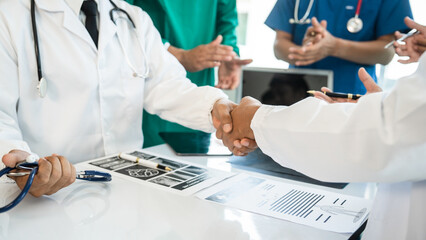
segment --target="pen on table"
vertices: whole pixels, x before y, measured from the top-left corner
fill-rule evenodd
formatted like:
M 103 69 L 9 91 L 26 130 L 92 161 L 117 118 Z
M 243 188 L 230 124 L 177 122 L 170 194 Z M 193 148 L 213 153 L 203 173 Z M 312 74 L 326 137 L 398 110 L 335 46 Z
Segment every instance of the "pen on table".
M 172 171 L 172 169 L 166 166 L 150 161 L 128 154 L 124 153 L 120 153 L 119 156 L 119 158 L 126 160 L 132 161 L 137 163 L 143 166 L 151 168 L 159 169 L 167 171 Z
M 327 96 L 337 98 L 343 98 L 356 100 L 363 96 L 359 94 L 341 93 L 329 92 L 323 91 L 325 92 L 321 92 Z M 309 90 L 311 91 L 306 91 L 310 94 L 315 95 L 313 94 L 317 91 L 313 90 Z
M 406 34 L 400 38 L 396 40 L 394 40 L 388 43 L 384 48 L 386 49 L 392 46 L 393 46 L 393 45 L 395 41 L 397 42 L 401 42 L 410 37 L 416 34 L 420 33 L 417 29 L 413 29 L 411 30 Z

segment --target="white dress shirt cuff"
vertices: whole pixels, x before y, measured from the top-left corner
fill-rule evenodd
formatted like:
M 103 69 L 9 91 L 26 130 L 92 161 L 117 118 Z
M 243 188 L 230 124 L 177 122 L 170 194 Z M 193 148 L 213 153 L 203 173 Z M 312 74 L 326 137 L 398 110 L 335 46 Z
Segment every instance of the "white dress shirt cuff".
M 277 106 L 266 105 L 262 105 L 256 112 L 253 118 L 250 126 L 254 134 L 256 142 L 260 149 L 266 154 L 271 151 L 269 147 L 268 140 L 269 140 L 264 134 L 264 123 L 270 114 L 272 112 L 273 112 L 276 107 Z M 282 107 L 284 106 L 280 106 L 280 110 Z

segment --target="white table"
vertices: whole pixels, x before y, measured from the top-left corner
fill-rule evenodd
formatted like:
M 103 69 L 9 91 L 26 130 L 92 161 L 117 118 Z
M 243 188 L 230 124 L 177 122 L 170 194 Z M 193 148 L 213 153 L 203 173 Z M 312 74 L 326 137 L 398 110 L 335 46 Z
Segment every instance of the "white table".
M 292 239 L 316 239 L 347 239 L 349 235 L 329 232 L 265 216 L 242 211 L 192 197 L 187 197 L 131 182 L 115 177 L 111 183 L 96 183 L 79 181 L 51 196 L 38 198 L 27 196 L 17 207 L 6 213 L 0 214 L 0 239 L 157 239 L 161 240 L 214 239 Z M 178 157 L 187 161 L 226 171 L 242 171 L 232 168 L 227 162 L 228 157 Z M 375 189 L 375 184 L 350 184 L 343 190 L 314 186 L 318 188 L 368 198 L 374 197 Z M 171 156 L 176 157 L 166 144 L 147 149 L 152 152 L 160 154 L 164 157 Z M 19 189 L 13 185 L 1 185 L 2 193 L 7 187 L 9 192 L 16 192 L 7 198 L 7 202 L 14 197 Z M 268 176 L 272 179 L 310 187 L 314 185 Z M 250 173 L 254 175 L 261 175 L 257 173 Z

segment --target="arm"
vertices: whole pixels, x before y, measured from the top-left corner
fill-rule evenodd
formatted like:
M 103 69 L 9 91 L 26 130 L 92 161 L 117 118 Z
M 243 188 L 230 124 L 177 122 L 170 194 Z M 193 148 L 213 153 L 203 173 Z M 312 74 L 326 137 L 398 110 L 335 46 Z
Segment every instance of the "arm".
M 257 142 L 261 149 L 279 163 L 324 181 L 339 181 L 364 182 L 368 181 L 383 182 L 416 181 L 425 179 L 426 163 L 423 157 L 426 153 L 425 143 L 426 135 L 418 129 L 423 129 L 423 123 L 426 119 L 426 100 L 423 96 L 423 90 L 426 86 L 426 62 L 423 61 L 416 74 L 400 80 L 395 88 L 388 94 L 381 93 L 371 94 L 360 99 L 357 104 L 328 104 L 312 97 L 290 107 L 261 107 L 254 117 L 251 125 Z
M 26 151 L 30 151 L 28 144 L 23 139 L 18 121 L 17 110 L 19 98 L 19 84 L 18 63 L 16 54 L 13 47 L 13 42 L 8 30 L 7 21 L 3 19 L 0 14 L 0 60 L 1 58 L 0 71 L 1 75 L 0 80 L 1 91 L 0 98 L 0 140 L 5 141 L 0 147 L 0 157 L 13 149 L 20 149 Z
M 337 38 L 336 44 L 332 51 L 331 56 L 362 64 L 374 65 L 375 64 L 380 64 L 387 65 L 392 59 L 395 52 L 391 49 L 384 49 L 384 47 L 387 43 L 393 39 L 393 34 L 389 34 L 380 37 L 376 40 L 372 41 L 362 42 L 351 41 L 339 38 Z
M 186 78 L 186 71 L 172 55 L 164 49 L 158 32 L 153 25 L 148 15 L 139 9 L 133 9 L 139 12 L 135 14 L 138 22 L 144 22 L 144 28 L 138 28 L 142 40 L 140 43 L 145 50 L 147 59 L 150 59 L 150 77 L 145 81 L 144 88 L 144 106 L 145 110 L 152 114 L 156 114 L 164 119 L 184 125 L 184 126 L 208 132 L 214 131 L 214 127 L 212 117 L 212 110 L 214 115 L 216 107 L 228 104 L 233 105 L 228 101 L 218 101 L 228 98 L 221 90 L 210 87 L 198 87 Z M 224 103 L 218 105 L 214 103 Z
M 291 34 L 283 31 L 277 30 L 276 31 L 276 36 L 274 44 L 274 52 L 277 59 L 280 59 L 285 61 L 289 63 L 290 64 L 295 65 L 296 61 L 288 57 L 290 53 L 289 49 L 293 47 L 298 47 L 292 40 L 293 38 Z
M 6 27 L 7 21 L 3 20 L 0 13 L 0 59 L 2 59 L 0 66 L 0 73 L 2 73 L 2 77 L 0 77 L 0 84 L 2 93 L 0 95 L 0 156 L 2 156 L 2 161 L 6 166 L 13 167 L 19 162 L 24 161 L 30 151 L 28 144 L 23 140 L 21 130 L 18 121 L 18 115 L 17 111 L 19 98 L 19 86 L 18 61 L 12 45 L 13 42 Z M 75 169 L 63 156 L 53 155 L 39 161 L 39 169 L 29 193 L 37 197 L 47 194 L 52 194 L 65 187 L 75 181 Z M 14 179 L 21 189 L 24 187 L 28 177 L 18 177 Z
M 426 117 L 426 100 L 423 95 L 423 90 L 426 86 L 426 58 L 423 58 L 418 71 L 413 75 L 398 81 L 397 85 L 389 94 L 381 93 L 370 94 L 361 98 L 356 104 L 350 103 L 342 103 L 330 104 L 315 98 L 309 98 L 289 107 L 271 106 L 263 105 L 252 99 L 244 99 L 232 113 L 234 127 L 229 135 L 225 134 L 225 142 L 228 147 L 233 139 L 232 135 L 254 138 L 262 151 L 270 156 L 281 165 L 294 169 L 322 181 L 351 182 L 386 182 L 417 181 L 426 179 L 426 162 L 424 161 L 426 136 L 422 130 Z

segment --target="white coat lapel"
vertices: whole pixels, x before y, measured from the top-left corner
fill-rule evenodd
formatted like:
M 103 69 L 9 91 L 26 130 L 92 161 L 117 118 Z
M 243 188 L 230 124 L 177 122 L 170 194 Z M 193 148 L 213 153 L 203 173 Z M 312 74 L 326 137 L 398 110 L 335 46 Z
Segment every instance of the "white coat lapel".
M 100 22 L 99 37 L 99 51 L 102 51 L 108 44 L 117 32 L 117 27 L 111 19 L 110 16 L 110 11 L 113 7 L 109 0 L 102 0 L 100 1 L 99 2 Z
M 91 45 L 92 49 L 96 52 L 97 50 L 95 45 L 93 41 L 85 27 L 76 15 L 70 8 L 63 0 L 35 0 L 37 7 L 41 10 L 47 11 L 52 13 L 57 12 L 57 16 L 53 16 L 58 18 L 58 21 L 63 18 L 63 26 L 68 30 L 77 36 L 81 38 Z

